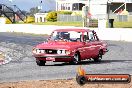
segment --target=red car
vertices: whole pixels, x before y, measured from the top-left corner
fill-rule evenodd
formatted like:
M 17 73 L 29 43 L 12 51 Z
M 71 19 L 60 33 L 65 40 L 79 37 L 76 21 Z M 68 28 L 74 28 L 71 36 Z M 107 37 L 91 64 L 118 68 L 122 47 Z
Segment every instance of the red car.
M 87 59 L 91 59 L 91 58 L 96 62 L 102 61 L 101 60 L 103 55 L 108 51 L 107 48 L 107 43 L 103 41 L 100 40 L 97 35 L 95 31 L 87 29 L 57 29 L 59 30 L 54 30 L 51 35 L 48 39 L 48 41 L 37 45 L 37 46 L 33 48 L 33 55 L 36 59 L 36 61 L 37 65 L 42 66 L 48 61 L 59 62 L 69 62 L 75 64 L 77 64 L 79 61 Z

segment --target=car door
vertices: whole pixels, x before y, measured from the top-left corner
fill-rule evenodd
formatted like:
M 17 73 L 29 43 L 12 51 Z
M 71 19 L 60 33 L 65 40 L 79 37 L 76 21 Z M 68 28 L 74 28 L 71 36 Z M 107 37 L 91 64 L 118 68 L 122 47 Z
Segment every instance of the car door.
M 97 56 L 98 55 L 101 44 L 95 32 L 93 31 L 91 32 L 89 32 L 89 38 L 91 45 L 91 47 L 94 49 L 90 52 L 92 52 L 92 57 L 95 56 Z
M 86 59 L 91 58 L 91 57 L 93 53 L 92 50 L 93 52 L 94 47 L 92 47 L 92 43 L 89 42 L 89 39 L 88 32 L 84 32 L 83 38 L 84 48 L 83 47 L 85 54 L 84 53 L 85 57 L 84 59 Z

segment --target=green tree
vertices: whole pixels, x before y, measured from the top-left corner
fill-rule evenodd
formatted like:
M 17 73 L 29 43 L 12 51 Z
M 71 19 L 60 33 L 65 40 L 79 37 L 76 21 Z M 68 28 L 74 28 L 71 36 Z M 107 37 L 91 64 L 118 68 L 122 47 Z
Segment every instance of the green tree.
M 47 22 L 48 21 L 54 22 L 57 21 L 57 15 L 60 14 L 62 14 L 69 15 L 67 14 L 71 15 L 73 13 L 70 11 L 52 11 L 50 12 L 49 12 L 46 18 Z
M 57 12 L 55 11 L 51 11 L 53 12 L 49 12 L 46 18 L 47 22 L 48 21 L 54 22 L 57 21 Z
M 35 18 L 32 16 L 28 16 L 24 21 L 24 22 L 29 23 L 34 23 L 35 22 Z
M 39 11 L 38 7 L 32 7 L 30 10 L 30 16 L 34 16 L 34 14 L 39 12 L 40 10 Z

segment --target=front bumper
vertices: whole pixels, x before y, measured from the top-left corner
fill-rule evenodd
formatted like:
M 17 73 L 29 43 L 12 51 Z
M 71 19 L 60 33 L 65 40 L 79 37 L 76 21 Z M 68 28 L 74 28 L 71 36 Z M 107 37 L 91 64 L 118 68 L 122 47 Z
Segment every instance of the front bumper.
M 108 52 L 110 50 L 106 49 L 105 52 Z
M 110 50 L 106 49 L 108 48 L 104 49 L 103 50 L 103 55 Z
M 32 55 L 38 60 L 48 61 L 61 62 L 67 62 L 72 61 L 73 57 L 74 56 L 66 56 L 56 55 L 58 56 L 54 55 L 45 55 L 47 56 L 39 55 Z

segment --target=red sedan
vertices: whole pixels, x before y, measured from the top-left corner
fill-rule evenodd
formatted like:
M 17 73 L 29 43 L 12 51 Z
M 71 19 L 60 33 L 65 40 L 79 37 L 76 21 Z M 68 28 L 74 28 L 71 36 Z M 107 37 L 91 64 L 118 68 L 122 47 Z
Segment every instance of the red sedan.
M 79 61 L 87 59 L 91 59 L 91 58 L 96 62 L 102 61 L 101 60 L 103 55 L 108 51 L 107 48 L 107 43 L 103 41 L 100 40 L 97 35 L 95 31 L 87 29 L 56 29 L 58 30 L 54 30 L 51 35 L 48 39 L 48 41 L 43 43 L 39 44 L 33 48 L 33 54 L 36 59 L 36 61 L 37 65 L 42 66 L 48 61 L 59 62 L 69 62 L 75 64 L 77 64 Z

